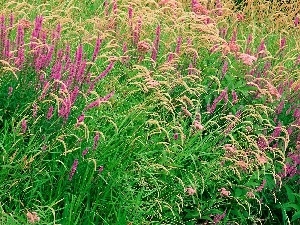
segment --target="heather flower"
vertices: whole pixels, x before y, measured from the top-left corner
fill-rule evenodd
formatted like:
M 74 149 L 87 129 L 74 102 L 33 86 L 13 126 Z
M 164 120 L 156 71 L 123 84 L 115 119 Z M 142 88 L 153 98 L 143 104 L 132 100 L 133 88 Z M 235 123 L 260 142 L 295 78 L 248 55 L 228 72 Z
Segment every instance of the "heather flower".
M 240 53 L 238 57 L 243 61 L 243 63 L 250 66 L 253 65 L 253 61 L 254 63 L 257 59 L 257 58 L 248 54 L 242 53 Z
M 244 14 L 240 13 L 237 13 L 237 17 L 238 21 L 243 21 L 245 19 Z
M 258 138 L 257 143 L 257 144 L 260 150 L 261 149 L 263 150 L 268 147 L 268 141 L 264 138 L 262 136 Z
M 190 117 L 193 115 L 188 111 L 189 110 L 184 107 L 181 108 L 183 112 L 186 116 Z
M 227 88 L 225 88 L 215 100 L 214 100 L 212 105 L 210 106 L 208 103 L 207 109 L 209 114 L 212 114 L 213 113 L 215 109 L 217 104 L 223 99 L 226 103 L 228 99 Z
M 97 148 L 100 137 L 100 133 L 98 132 L 96 132 L 96 134 L 94 138 L 93 150 L 95 150 Z
M 89 149 L 90 148 L 86 148 L 82 153 L 82 157 L 83 157 L 88 153 Z
M 257 192 L 261 192 L 265 186 L 266 182 L 266 180 L 263 180 L 262 184 L 256 189 Z
M 190 187 L 186 188 L 186 193 L 191 196 L 192 194 L 193 196 L 196 192 L 196 190 L 194 188 Z
M 254 198 L 255 196 L 253 192 L 251 191 L 250 191 L 246 193 L 246 196 L 249 198 Z
M 32 110 L 33 112 L 33 117 L 35 118 L 37 115 L 38 107 L 36 103 L 34 103 L 33 106 Z
M 296 28 L 299 24 L 299 18 L 297 14 L 294 20 L 294 24 Z
M 214 224 L 218 224 L 226 215 L 226 210 L 221 214 L 219 214 L 215 215 L 213 220 Z
M 139 41 L 137 45 L 137 48 L 138 52 L 144 54 L 149 51 L 151 47 L 150 46 L 146 41 Z
M 13 87 L 9 87 L 8 90 L 8 95 L 11 96 L 13 91 Z
M 54 107 L 52 106 L 50 106 L 48 110 L 48 112 L 46 118 L 49 120 L 52 118 L 53 114 Z
M 27 214 L 26 215 L 29 223 L 35 223 L 40 221 L 40 216 L 39 218 L 36 212 L 32 212 L 31 214 L 31 212 L 27 212 Z
M 178 140 L 179 134 L 178 133 L 174 133 L 173 138 L 175 139 L 173 140 Z
M 22 133 L 26 133 L 27 127 L 27 122 L 24 118 L 21 122 Z
M 240 160 L 236 162 L 236 165 L 240 168 L 245 171 L 248 169 L 248 164 L 245 162 L 241 160 Z
M 204 129 L 204 126 L 202 125 L 201 124 L 198 120 L 195 120 L 194 123 L 194 127 L 196 130 L 200 130 L 200 131 Z
M 232 104 L 236 104 L 238 101 L 238 97 L 236 92 L 234 91 L 232 91 Z
M 98 55 L 102 41 L 103 40 L 99 37 L 98 36 L 96 43 L 96 45 L 94 49 L 92 60 L 93 63 Z
M 222 188 L 217 191 L 219 191 L 221 196 L 224 197 L 230 197 L 228 196 L 232 193 L 231 192 L 222 187 Z
M 280 41 L 280 49 L 282 50 L 286 45 L 286 38 L 281 38 Z
M 77 127 L 78 126 L 83 122 L 85 117 L 84 114 L 82 114 L 77 118 L 77 122 L 75 126 Z
M 75 159 L 72 166 L 69 176 L 69 180 L 73 180 L 72 179 L 77 169 L 78 163 L 78 159 Z
M 142 29 L 142 19 L 140 16 L 139 19 L 137 23 L 137 25 L 134 30 L 133 35 L 133 40 L 134 44 L 137 44 L 139 42 L 141 27 Z
M 104 166 L 100 166 L 98 170 L 99 174 L 103 172 L 104 168 Z
M 225 75 L 228 69 L 228 61 L 225 61 L 222 68 L 222 73 L 221 78 L 222 80 Z
M 151 57 L 155 62 L 156 60 L 158 51 L 160 38 L 161 28 L 160 26 L 157 26 L 156 31 L 156 36 L 154 41 L 153 46 Z
M 258 163 L 261 165 L 263 165 L 268 162 L 267 156 L 266 158 L 264 155 L 258 155 L 257 157 L 256 155 Z
M 114 91 L 112 91 L 112 92 L 105 96 L 106 97 L 100 98 L 99 98 L 91 103 L 87 106 L 86 106 L 85 110 L 91 109 L 92 108 L 97 107 L 102 103 L 107 101 L 114 95 Z

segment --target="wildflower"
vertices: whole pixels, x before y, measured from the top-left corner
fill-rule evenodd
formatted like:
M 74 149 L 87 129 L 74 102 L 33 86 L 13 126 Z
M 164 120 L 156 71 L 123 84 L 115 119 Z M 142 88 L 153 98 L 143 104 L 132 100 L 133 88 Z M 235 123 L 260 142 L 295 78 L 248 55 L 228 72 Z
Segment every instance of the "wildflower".
M 264 137 L 260 136 L 257 141 L 257 144 L 260 150 L 261 149 L 263 150 L 268 147 L 268 142 Z
M 268 162 L 268 160 L 264 155 L 260 155 L 255 157 L 257 157 L 258 164 L 259 163 L 261 165 L 263 165 Z
M 104 166 L 100 166 L 98 170 L 99 174 L 102 173 L 103 169 L 104 171 Z
M 256 189 L 257 192 L 261 192 L 263 189 L 266 183 L 266 180 L 263 180 L 262 184 Z
M 25 19 L 20 19 L 22 20 L 19 20 L 18 24 L 19 22 L 19 27 L 20 25 L 23 29 L 27 29 L 31 27 L 32 25 L 30 21 Z
M 238 97 L 236 92 L 234 91 L 232 91 L 232 104 L 236 104 L 238 101 Z
M 91 103 L 87 106 L 86 106 L 85 110 L 87 110 L 92 108 L 97 107 L 102 103 L 107 101 L 114 95 L 114 91 L 112 91 L 112 92 L 105 96 L 106 97 L 99 98 Z
M 228 61 L 225 61 L 222 68 L 222 74 L 221 78 L 222 80 L 225 75 L 228 69 Z
M 240 160 L 236 162 L 236 165 L 242 169 L 242 170 L 246 171 L 248 168 L 248 164 L 241 160 Z
M 100 133 L 98 132 L 96 132 L 96 134 L 94 138 L 93 150 L 95 150 L 97 148 L 100 136 Z
M 267 86 L 269 93 L 277 99 L 280 99 L 281 96 L 278 91 L 277 88 L 272 85 L 273 84 L 267 83 Z
M 138 52 L 142 53 L 143 54 L 147 53 L 150 49 L 151 48 L 149 44 L 145 41 L 140 41 L 139 43 L 138 41 L 137 48 Z
M 299 19 L 298 15 L 297 15 L 294 20 L 294 24 L 296 28 L 299 24 Z
M 77 127 L 78 126 L 83 122 L 85 117 L 84 114 L 82 114 L 77 118 L 77 122 L 75 126 Z
M 13 91 L 13 87 L 9 87 L 8 90 L 8 95 L 11 96 Z
M 226 215 L 226 210 L 221 214 L 219 214 L 215 215 L 213 220 L 214 224 L 218 224 Z
M 231 192 L 222 187 L 222 188 L 217 191 L 220 191 L 220 195 L 223 197 L 230 197 L 228 196 L 232 193 Z
M 99 52 L 102 41 L 102 40 L 99 36 L 97 39 L 95 48 L 93 53 L 92 62 L 94 62 Z
M 48 112 L 46 118 L 49 120 L 52 118 L 53 114 L 54 107 L 52 106 L 50 106 L 48 110 Z
M 173 140 L 178 140 L 179 134 L 178 133 L 174 133 L 173 138 L 175 139 Z
M 157 26 L 156 31 L 156 36 L 154 41 L 153 46 L 151 57 L 155 62 L 156 60 L 158 51 L 160 38 L 161 28 L 160 26 L 161 25 Z
M 184 107 L 181 108 L 183 112 L 186 116 L 190 117 L 193 115 L 188 111 L 189 110 Z
M 284 37 L 280 39 L 280 48 L 281 50 L 285 47 L 286 43 L 286 37 L 285 39 Z
M 200 131 L 204 129 L 203 125 L 201 125 L 201 123 L 197 120 L 194 121 L 194 126 L 196 130 L 200 130 Z
M 37 214 L 36 212 L 32 212 L 31 214 L 31 212 L 27 212 L 27 214 L 26 215 L 29 222 L 29 223 L 33 223 L 41 221 L 40 220 L 40 219 Z
M 82 153 L 82 157 L 84 157 L 88 152 L 89 148 L 86 148 Z
M 75 159 L 72 166 L 69 176 L 69 180 L 73 180 L 72 179 L 77 169 L 78 163 L 78 159 Z
M 22 133 L 26 133 L 27 127 L 27 122 L 24 118 L 21 123 Z
M 255 196 L 253 192 L 251 191 L 250 191 L 246 193 L 246 196 L 249 198 L 254 198 Z
M 191 196 L 192 194 L 193 196 L 196 192 L 196 190 L 194 188 L 190 187 L 186 188 L 186 193 Z
M 245 18 L 243 13 L 237 13 L 237 17 L 238 21 L 243 21 Z
M 257 59 L 257 58 L 248 54 L 242 53 L 241 52 L 238 56 L 240 60 L 241 59 L 243 62 L 243 63 L 250 66 L 253 65 L 253 61 L 254 63 Z

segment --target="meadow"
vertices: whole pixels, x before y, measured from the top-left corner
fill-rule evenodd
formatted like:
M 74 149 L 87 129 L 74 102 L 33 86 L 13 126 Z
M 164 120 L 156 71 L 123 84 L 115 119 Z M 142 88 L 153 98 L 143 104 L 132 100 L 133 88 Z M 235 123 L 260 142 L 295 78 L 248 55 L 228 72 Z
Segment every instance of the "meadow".
M 162 224 L 166 225 L 251 224 L 300 224 L 300 13 L 299 0 L 282 1 L 247 0 L 243 1 L 223 0 L 72 0 L 68 1 L 56 0 L 3 0 L 0 9 L 0 225 L 48 224 L 77 225 L 90 224 L 121 225 Z

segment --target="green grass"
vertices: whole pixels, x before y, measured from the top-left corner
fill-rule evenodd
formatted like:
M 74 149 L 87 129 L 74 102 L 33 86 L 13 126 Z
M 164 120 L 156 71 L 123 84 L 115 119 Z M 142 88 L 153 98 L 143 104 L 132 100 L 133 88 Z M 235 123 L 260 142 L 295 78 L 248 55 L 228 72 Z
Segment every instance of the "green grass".
M 54 29 L 57 22 L 69 18 L 72 22 L 62 22 L 63 31 L 59 47 L 70 42 L 73 56 L 79 43 L 84 43 L 84 57 L 91 60 L 98 32 L 105 37 L 98 58 L 90 70 L 92 76 L 96 76 L 106 69 L 110 57 L 123 55 L 122 44 L 127 41 L 130 59 L 127 64 L 117 60 L 112 71 L 96 85 L 95 92 L 87 94 L 88 84 L 84 84 L 67 122 L 58 116 L 59 100 L 64 95 L 54 89 L 43 101 L 39 100 L 42 89 L 35 89 L 39 76 L 29 64 L 17 73 L 18 80 L 0 64 L 0 119 L 0 207 L 0 224 L 31 224 L 25 214 L 35 211 L 40 218 L 39 224 L 202 224 L 216 220 L 217 216 L 227 212 L 219 224 L 254 224 L 261 220 L 268 224 L 297 224 L 300 210 L 299 205 L 300 200 L 297 182 L 299 175 L 281 178 L 282 186 L 277 180 L 283 165 L 292 160 L 290 153 L 300 157 L 296 150 L 299 129 L 295 127 L 291 135 L 287 135 L 286 129 L 298 122 L 293 113 L 299 105 L 298 92 L 287 88 L 280 99 L 275 99 L 267 88 L 260 97 L 256 97 L 257 88 L 250 86 L 247 82 L 254 81 L 258 72 L 266 72 L 262 77 L 278 88 L 285 80 L 299 80 L 298 67 L 293 65 L 299 51 L 295 46 L 299 38 L 296 34 L 285 35 L 288 44 L 282 53 L 278 51 L 280 37 L 284 34 L 279 30 L 269 34 L 268 23 L 261 29 L 249 26 L 248 22 L 237 23 L 229 16 L 217 22 L 216 28 L 225 25 L 230 28 L 225 39 L 229 42 L 234 28 L 238 30 L 237 43 L 244 52 L 248 34 L 253 33 L 253 41 L 250 46 L 253 55 L 264 37 L 268 52 L 266 57 L 258 59 L 253 66 L 244 65 L 233 53 L 224 56 L 220 51 L 210 53 L 205 35 L 199 36 L 196 30 L 189 31 L 185 22 L 180 23 L 171 33 L 166 32 L 174 21 L 167 16 L 165 21 L 158 19 L 163 15 L 153 6 L 145 6 L 157 13 L 153 20 L 143 27 L 142 39 L 154 40 L 157 21 L 162 25 L 162 32 L 157 63 L 150 61 L 151 52 L 147 53 L 144 60 L 139 62 L 137 49 L 128 38 L 127 3 L 123 2 L 118 4 L 119 14 L 117 31 L 96 29 L 89 19 L 103 16 L 103 6 L 100 1 L 75 1 L 69 4 L 74 6 L 73 13 L 67 14 L 67 3 L 61 5 L 62 11 L 55 7 L 56 1 L 51 1 L 44 7 L 38 7 L 44 1 L 34 1 L 31 7 L 21 6 L 15 14 L 21 19 L 23 10 L 28 10 L 26 17 L 32 21 L 41 12 L 45 17 L 45 27 Z M 278 138 L 271 141 L 268 149 L 261 149 L 257 144 L 258 136 L 270 139 L 277 124 L 275 111 L 281 99 L 285 101 L 284 109 L 278 116 L 283 128 Z M 104 96 L 114 90 L 113 97 L 98 107 L 85 111 L 84 125 L 75 126 L 78 117 L 86 106 L 99 96 Z M 179 56 L 173 66 L 166 64 L 168 52 L 175 51 L 178 36 L 184 36 Z M 222 99 L 212 114 L 207 112 L 207 105 L 212 103 L 226 87 L 228 91 L 228 102 Z M 194 67 L 200 72 L 188 76 L 188 68 L 193 59 L 192 49 L 198 54 Z M 146 81 L 146 75 L 160 82 L 160 86 L 150 88 Z M 77 158 L 78 166 L 73 178 L 69 180 L 70 169 Z M 39 105 L 38 117 L 32 117 L 32 108 L 34 102 Z M 45 118 L 50 105 L 55 109 L 51 121 Z M 193 35 L 193 45 L 188 49 L 186 37 L 189 32 Z M 100 139 L 97 148 L 93 149 L 95 132 L 100 132 Z M 27 119 L 27 132 L 22 134 L 21 121 Z M 228 61 L 228 70 L 221 80 L 224 61 Z M 203 125 L 204 130 L 197 130 L 194 125 L 196 119 Z M 231 94 L 232 90 L 237 93 L 239 101 L 234 104 Z M 226 151 L 226 143 L 235 147 L 235 153 Z M 231 192 L 229 196 L 222 196 L 221 187 Z M 259 156 L 267 157 L 267 162 L 259 164 Z M 256 83 L 263 89 L 267 87 L 263 80 Z M 264 179 L 266 184 L 261 191 L 256 191 Z M 197 191 L 189 196 L 186 188 L 192 188 Z M 44 70 L 50 80 L 51 66 Z M 264 65 L 269 62 L 272 67 L 264 71 Z M 186 108 L 192 115 L 186 115 L 181 107 Z M 137 9 L 133 13 L 140 14 L 146 13 Z M 279 73 L 279 66 L 284 66 L 283 73 Z M 249 76 L 252 69 L 257 69 L 253 76 Z M 8 92 L 9 87 L 13 87 L 12 96 Z M 83 157 L 82 152 L 88 148 L 88 153 Z M 238 118 L 234 117 L 238 112 L 242 112 Z M 272 146 L 277 140 L 278 148 Z M 217 44 L 213 39 L 209 45 Z M 29 42 L 30 30 L 26 37 Z M 253 199 L 248 196 L 253 191 Z M 293 110 L 286 112 L 292 106 Z

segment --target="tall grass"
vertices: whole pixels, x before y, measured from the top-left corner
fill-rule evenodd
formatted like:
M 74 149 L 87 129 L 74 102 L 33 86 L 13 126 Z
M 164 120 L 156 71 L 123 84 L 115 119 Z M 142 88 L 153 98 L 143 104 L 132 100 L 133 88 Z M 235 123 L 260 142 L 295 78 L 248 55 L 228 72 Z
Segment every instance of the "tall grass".
M 271 5 L 262 1 L 246 1 L 244 8 L 239 12 L 232 1 L 121 1 L 69 1 L 4 2 L 0 12 L 0 122 L 1 136 L 0 140 L 1 158 L 0 182 L 1 224 L 236 224 L 298 224 L 300 216 L 299 201 L 299 153 L 300 141 L 299 62 L 297 2 Z

